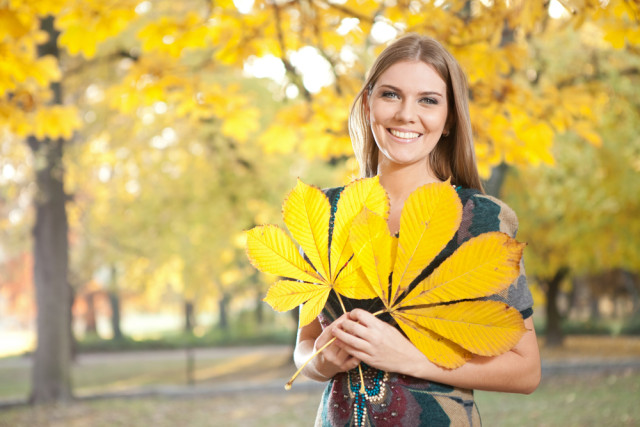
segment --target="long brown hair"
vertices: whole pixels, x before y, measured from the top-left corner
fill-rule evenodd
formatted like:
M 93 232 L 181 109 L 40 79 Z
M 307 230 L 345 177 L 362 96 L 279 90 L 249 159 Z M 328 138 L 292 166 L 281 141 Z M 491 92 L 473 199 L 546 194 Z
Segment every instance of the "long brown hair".
M 448 109 L 447 120 L 448 136 L 443 135 L 429 156 L 429 165 L 437 177 L 444 181 L 451 177 L 453 184 L 475 189 L 484 192 L 477 168 L 468 105 L 468 89 L 466 77 L 456 59 L 438 42 L 428 37 L 415 34 L 408 34 L 397 40 L 382 51 L 374 63 L 363 87 L 357 96 L 352 106 L 349 118 L 349 130 L 355 154 L 363 177 L 376 176 L 378 164 L 378 149 L 367 120 L 365 103 L 378 79 L 390 66 L 402 61 L 421 61 L 433 67 L 446 84 Z

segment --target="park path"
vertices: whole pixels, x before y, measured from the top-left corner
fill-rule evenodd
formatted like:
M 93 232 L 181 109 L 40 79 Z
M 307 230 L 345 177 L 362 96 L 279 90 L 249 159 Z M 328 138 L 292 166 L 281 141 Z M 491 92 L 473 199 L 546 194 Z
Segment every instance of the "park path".
M 287 352 L 290 354 L 292 350 L 291 346 L 283 345 L 265 345 L 260 346 L 217 347 L 203 348 L 160 350 L 131 351 L 115 352 L 85 353 L 79 354 L 76 359 L 75 363 L 86 364 L 99 364 L 107 361 L 117 363 L 120 361 L 149 360 L 175 360 L 184 359 L 188 351 L 193 352 L 198 358 L 207 359 L 223 359 L 237 357 L 249 354 L 261 354 L 265 356 L 285 354 Z M 32 363 L 30 357 L 26 356 L 22 357 L 16 357 L 0 358 L 0 367 L 21 366 L 28 366 Z
M 263 393 L 285 393 L 284 386 L 295 369 L 291 361 L 292 347 L 287 345 L 256 346 L 145 351 L 97 353 L 82 354 L 78 356 L 74 366 L 92 369 L 108 364 L 112 366 L 129 363 L 161 362 L 174 363 L 187 360 L 188 354 L 199 363 L 206 362 L 212 364 L 207 375 L 215 375 L 217 381 L 196 381 L 194 385 L 178 384 L 138 386 L 112 391 L 88 390 L 76 395 L 79 399 L 90 400 L 120 397 L 148 397 L 152 396 L 181 397 L 229 395 L 248 392 Z M 572 344 L 564 352 L 542 351 L 542 363 L 543 377 L 562 375 L 579 375 L 603 372 L 618 372 L 628 370 L 640 370 L 640 336 L 629 340 L 615 342 L 619 346 L 617 351 L 611 347 L 612 341 L 589 343 L 592 347 Z M 30 369 L 31 357 L 13 357 L 0 359 L 0 369 Z M 300 377 L 294 384 L 293 392 L 319 392 L 325 385 Z M 0 400 L 0 408 L 24 404 L 21 400 Z M 610 345 L 609 351 L 601 351 L 604 344 Z

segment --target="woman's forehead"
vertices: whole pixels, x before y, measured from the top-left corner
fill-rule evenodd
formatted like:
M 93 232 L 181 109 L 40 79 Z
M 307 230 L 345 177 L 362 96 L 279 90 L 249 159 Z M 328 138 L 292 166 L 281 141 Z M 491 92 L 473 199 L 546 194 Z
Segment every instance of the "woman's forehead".
M 375 86 L 380 86 L 389 85 L 403 89 L 421 91 L 430 91 L 437 90 L 446 92 L 446 83 L 433 66 L 422 61 L 400 61 L 392 65 L 384 71 L 376 81 Z

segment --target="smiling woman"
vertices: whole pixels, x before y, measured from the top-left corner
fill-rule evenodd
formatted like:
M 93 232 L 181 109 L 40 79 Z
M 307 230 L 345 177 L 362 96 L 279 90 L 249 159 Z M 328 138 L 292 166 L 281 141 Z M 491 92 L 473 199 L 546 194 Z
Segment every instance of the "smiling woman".
M 429 157 L 442 137 L 449 133 L 447 126 L 448 107 L 446 93 L 448 86 L 432 66 L 420 61 L 403 61 L 391 65 L 381 76 L 371 89 L 363 94 L 365 113 L 379 153 L 378 158 L 377 173 L 382 177 L 400 174 L 417 179 L 424 183 L 440 182 L 429 165 Z M 392 232 L 396 233 L 399 228 L 399 217 L 400 211 L 396 209 L 390 219 L 389 224 Z M 408 182 L 402 178 L 403 185 Z
M 428 158 L 442 136 L 449 133 L 446 128 L 447 114 L 446 84 L 432 66 L 418 61 L 405 61 L 396 63 L 387 69 L 371 90 L 365 94 L 365 109 L 378 150 L 383 155 L 379 157 L 378 171 L 411 167 L 416 169 L 416 173 L 423 175 L 426 181 L 435 182 L 439 180 L 428 167 Z
M 540 360 L 532 318 L 532 300 L 521 265 L 518 277 L 507 289 L 486 298 L 506 303 L 520 313 L 527 331 L 511 350 L 497 356 L 474 356 L 457 369 L 446 369 L 432 363 L 412 343 L 394 321 L 374 316 L 370 300 L 342 299 L 346 313 L 342 314 L 341 302 L 332 294 L 318 317 L 300 329 L 293 359 L 305 375 L 318 381 L 328 381 L 319 409 L 315 425 L 326 426 L 368 425 L 391 426 L 479 426 L 481 422 L 473 397 L 473 389 L 509 392 L 531 393 L 540 381 Z M 483 233 L 502 232 L 515 237 L 518 222 L 514 212 L 501 201 L 485 195 L 477 172 L 469 114 L 466 78 L 456 60 L 437 41 L 413 34 L 399 39 L 384 50 L 374 64 L 351 110 L 349 128 L 355 153 L 364 177 L 377 176 L 389 197 L 388 229 L 395 234 L 400 229 L 401 213 L 410 194 L 428 184 L 450 181 L 463 206 L 460 227 L 448 244 L 408 287 L 409 292 L 467 241 Z M 344 187 L 326 190 L 334 214 Z M 326 349 L 305 366 L 310 354 L 326 345 Z

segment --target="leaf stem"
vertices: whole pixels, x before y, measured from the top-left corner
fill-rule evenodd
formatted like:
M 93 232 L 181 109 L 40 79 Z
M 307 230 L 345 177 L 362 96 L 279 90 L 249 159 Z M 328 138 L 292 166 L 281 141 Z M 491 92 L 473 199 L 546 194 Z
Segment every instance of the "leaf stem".
M 312 360 L 320 353 L 338 338 L 334 337 L 319 349 L 314 352 L 302 365 L 294 374 L 289 381 L 285 384 L 285 390 L 290 390 L 294 381 L 308 363 Z
M 345 306 L 339 293 L 334 289 L 334 291 L 340 304 L 343 311 L 343 313 L 345 313 L 347 312 Z
M 364 384 L 364 380 L 363 373 L 361 365 L 359 362 L 358 367 L 359 375 L 361 380 L 360 389 L 360 393 L 365 394 L 366 392 Z M 341 297 L 339 293 L 337 292 L 336 292 L 339 302 L 343 310 L 343 313 L 346 313 L 346 309 L 344 305 Z
M 285 385 L 285 390 L 290 390 L 294 381 L 299 375 L 307 364 L 326 348 L 336 340 L 336 337 L 334 337 L 319 349 L 312 354 L 301 366 L 294 374 L 291 378 Z M 364 394 L 365 392 L 364 383 L 364 379 L 361 364 L 358 365 L 359 374 L 361 381 L 360 392 Z M 346 309 L 341 297 L 337 291 L 336 295 L 343 311 L 343 313 L 346 313 Z
M 290 390 L 294 381 L 299 375 L 309 362 L 311 362 L 314 358 L 331 344 L 338 338 L 334 337 L 324 345 L 313 353 L 300 367 L 294 374 L 288 382 L 284 385 L 285 390 Z M 358 368 L 360 379 L 360 393 L 365 394 L 366 392 L 364 384 L 364 378 L 362 368 L 359 363 Z M 336 292 L 337 297 L 342 309 L 344 313 L 346 313 L 346 309 L 341 297 L 340 298 L 340 293 Z M 373 313 L 374 316 L 378 316 L 386 311 L 381 309 L 380 311 Z

